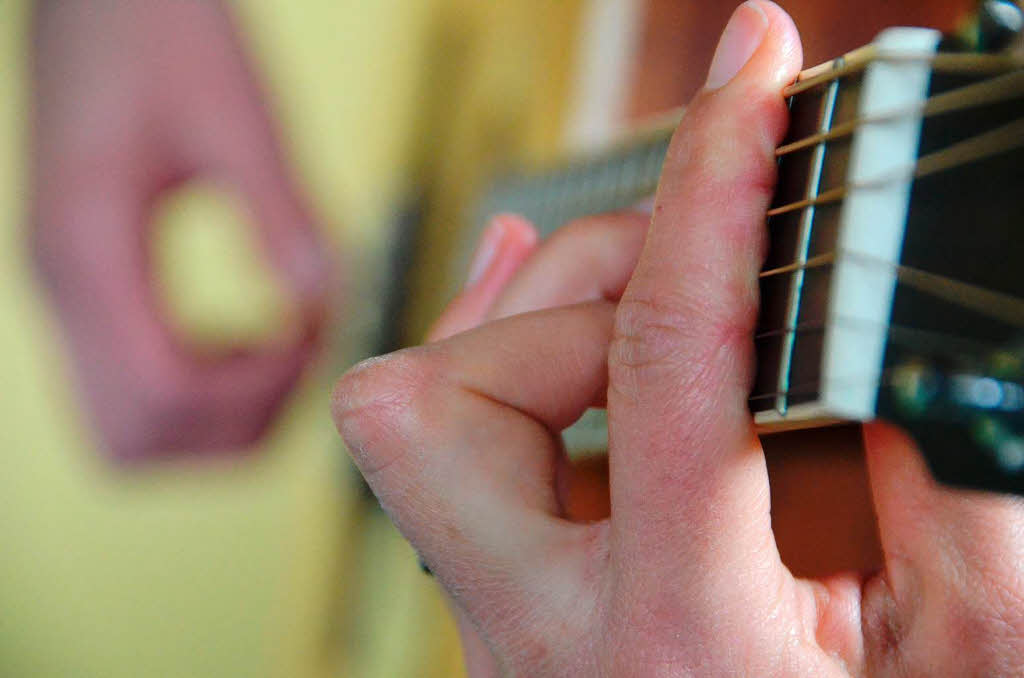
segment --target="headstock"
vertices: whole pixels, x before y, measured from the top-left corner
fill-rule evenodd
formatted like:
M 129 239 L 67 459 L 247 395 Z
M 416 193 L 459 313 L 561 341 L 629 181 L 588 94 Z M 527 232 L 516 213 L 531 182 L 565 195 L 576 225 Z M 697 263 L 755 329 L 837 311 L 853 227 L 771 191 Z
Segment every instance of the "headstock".
M 936 479 L 951 485 L 1024 494 L 1024 345 L 1013 344 L 991 352 L 966 353 L 956 356 L 917 349 L 900 351 L 891 362 L 879 395 L 878 410 L 880 415 L 898 424 L 917 441 Z
M 1020 199 L 1024 180 L 1024 70 L 1019 62 L 1002 72 L 934 72 L 930 85 L 930 97 L 985 83 L 1001 82 L 1005 97 L 981 105 L 923 119 L 919 156 L 934 155 L 976 136 L 1002 129 L 1002 148 L 981 158 L 955 163 L 944 171 L 914 180 L 899 265 L 905 270 L 929 273 L 925 285 L 898 279 L 893 300 L 884 372 L 878 396 L 877 415 L 901 426 L 913 436 L 938 480 L 954 485 L 1024 494 L 1024 278 L 1019 274 L 1024 262 L 1024 202 Z M 1013 51 L 1024 23 L 1020 9 L 1011 2 L 983 2 L 972 44 L 961 39 L 946 40 L 945 49 L 971 46 L 988 54 Z
M 762 313 L 758 344 L 760 372 L 751 405 L 764 426 L 792 427 L 809 420 L 885 418 L 906 428 L 917 440 L 937 478 L 950 484 L 1024 493 L 1024 419 L 1021 415 L 1020 337 L 1024 335 L 1024 278 L 1016 274 L 1024 260 L 1024 204 L 1019 195 L 1024 179 L 1024 62 L 1014 48 L 1021 22 L 1020 10 L 1010 2 L 983 2 L 982 11 L 961 37 L 942 39 L 932 31 L 899 28 L 884 32 L 873 45 L 808 75 L 793 87 L 793 128 L 780 153 L 780 187 L 768 223 L 773 247 L 762 280 Z

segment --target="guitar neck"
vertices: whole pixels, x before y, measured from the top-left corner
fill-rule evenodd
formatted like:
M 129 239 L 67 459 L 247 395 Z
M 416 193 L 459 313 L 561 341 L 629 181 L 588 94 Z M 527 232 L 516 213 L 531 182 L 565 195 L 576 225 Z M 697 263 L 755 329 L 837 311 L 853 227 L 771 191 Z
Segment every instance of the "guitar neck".
M 515 212 L 530 219 L 542 235 L 546 236 L 569 221 L 583 216 L 628 208 L 654 193 L 659 180 L 664 159 L 679 116 L 673 116 L 672 123 L 653 126 L 642 134 L 633 136 L 603 152 L 571 158 L 558 165 L 534 171 L 509 171 L 498 180 L 477 206 L 473 222 L 481 230 L 491 215 L 500 212 Z
M 759 374 L 751 406 L 765 424 L 784 417 L 793 422 L 809 418 L 806 406 L 790 416 L 790 407 L 814 401 L 820 392 L 808 392 L 806 386 L 821 380 L 826 302 L 830 297 L 834 261 L 822 261 L 838 249 L 843 211 L 852 202 L 855 209 L 861 198 L 841 193 L 856 173 L 877 175 L 880 167 L 851 167 L 851 154 L 856 141 L 870 147 L 878 130 L 864 119 L 900 113 L 898 122 L 889 121 L 885 144 L 895 139 L 901 142 L 884 153 L 891 171 L 898 172 L 917 161 L 919 131 L 925 115 L 960 106 L 969 108 L 1006 97 L 1006 83 L 991 83 L 991 73 L 1015 68 L 1016 58 L 987 55 L 949 55 L 935 53 L 939 35 L 927 30 L 890 32 L 892 37 L 806 71 L 787 90 L 791 112 L 790 130 L 779 151 L 779 181 L 768 220 L 770 244 L 762 280 L 762 312 L 758 336 Z M 599 153 L 571 158 L 558 165 L 539 170 L 506 172 L 480 202 L 473 220 L 478 234 L 492 214 L 511 211 L 529 218 L 545 236 L 574 218 L 630 207 L 654 194 L 670 140 L 681 113 L 675 113 Z M 926 102 L 932 69 L 952 70 L 981 81 L 984 88 L 969 91 L 975 98 L 967 105 L 962 89 Z M 878 218 L 888 224 L 890 240 L 900 239 L 906 210 L 889 210 Z M 883 92 L 873 92 L 874 111 L 863 99 L 865 76 L 872 68 Z M 887 181 L 884 190 L 898 197 L 909 192 L 913 177 Z M 898 252 L 876 253 L 894 264 Z M 475 232 L 466 241 L 466 256 L 475 237 Z M 802 384 L 800 393 L 791 392 L 792 384 Z M 863 319 L 884 324 L 884 318 Z
M 923 272 L 942 269 L 926 241 L 943 217 L 933 205 L 951 202 L 951 197 L 930 189 L 929 176 L 961 177 L 966 166 L 999 172 L 1007 196 L 1021 180 L 1020 157 L 1006 152 L 1024 146 L 1024 125 L 1019 115 L 1024 83 L 1020 53 L 952 53 L 940 51 L 940 34 L 924 29 L 892 29 L 873 44 L 805 72 L 786 91 L 791 111 L 790 130 L 780 149 L 777 191 L 767 216 L 769 252 L 761 278 L 761 311 L 755 338 L 758 370 L 749 405 L 761 430 L 800 428 L 838 421 L 874 419 L 878 404 L 889 406 L 894 373 L 910 358 L 977 351 L 964 346 L 993 346 L 1024 330 L 1024 306 L 1014 306 L 1021 284 L 976 269 L 985 263 L 948 268 L 959 277 Z M 546 235 L 576 217 L 629 207 L 654 193 L 678 115 L 598 154 L 578 157 L 541 171 L 507 172 L 478 205 L 475 222 L 482 229 L 488 215 L 504 211 L 523 213 Z M 1007 223 L 1000 224 L 999 213 L 1013 213 L 1013 207 L 976 192 L 969 199 L 984 202 L 988 233 L 977 253 L 978 261 L 1003 256 L 1002 272 L 1015 270 L 1006 257 L 1024 259 L 1024 247 L 1008 246 Z M 945 317 L 957 317 L 963 306 L 973 304 L 973 315 L 1002 315 L 1002 324 L 965 319 L 955 332 L 941 333 L 942 323 L 924 322 L 912 311 L 923 303 L 905 289 L 915 286 L 931 298 L 952 300 L 956 311 L 933 305 L 927 307 Z M 600 422 L 594 419 L 585 438 L 591 448 Z M 962 282 L 974 279 L 986 281 L 983 288 Z M 945 235 L 955 242 L 955 223 Z M 975 188 L 985 183 L 970 175 Z

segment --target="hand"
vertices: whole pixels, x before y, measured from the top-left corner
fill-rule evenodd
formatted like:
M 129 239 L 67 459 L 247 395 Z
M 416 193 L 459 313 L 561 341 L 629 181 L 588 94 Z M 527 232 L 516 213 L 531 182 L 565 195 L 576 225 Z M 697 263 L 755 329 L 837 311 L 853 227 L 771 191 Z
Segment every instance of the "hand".
M 557 303 L 597 300 L 508 317 L 440 341 L 358 365 L 338 383 L 333 414 L 358 466 L 390 515 L 451 595 L 466 641 L 472 675 L 577 676 L 720 675 L 1012 675 L 1024 653 L 1023 508 L 1019 500 L 940 488 L 934 484 L 909 441 L 883 424 L 865 427 L 868 465 L 886 563 L 880 572 L 840 574 L 824 580 L 795 579 L 780 561 L 771 530 L 768 479 L 746 401 L 753 374 L 752 332 L 756 318 L 757 276 L 764 250 L 764 217 L 774 185 L 774 151 L 786 127 L 786 107 L 779 93 L 801 67 L 798 36 L 786 14 L 766 0 L 754 0 L 738 9 L 723 37 L 704 90 L 696 97 L 672 143 L 643 250 L 618 302 L 614 280 L 638 255 L 623 245 L 616 266 L 589 266 L 591 294 L 547 295 Z M 567 519 L 562 498 L 564 460 L 558 433 L 590 406 L 606 403 L 609 417 L 611 514 L 608 520 L 580 524 Z M 532 262 L 557 258 L 567 270 L 586 248 L 559 246 L 557 237 L 522 263 L 505 291 L 542 288 L 544 274 L 556 290 L 567 284 L 556 265 L 530 273 Z M 574 227 L 578 233 L 625 226 L 625 216 L 613 216 Z
M 119 459 L 140 459 L 160 453 L 243 447 L 258 439 L 312 355 L 325 310 L 328 265 L 310 217 L 284 167 L 257 87 L 248 69 L 229 16 L 219 2 L 204 0 L 165 2 L 126 2 L 39 0 L 33 45 L 35 81 L 33 235 L 35 259 L 62 321 L 89 410 L 107 447 Z M 300 342 L 273 350 L 239 351 L 218 360 L 196 354 L 170 332 L 155 297 L 148 259 L 150 210 L 160 194 L 187 180 L 203 177 L 241 196 L 249 208 L 271 260 L 297 299 L 307 324 Z

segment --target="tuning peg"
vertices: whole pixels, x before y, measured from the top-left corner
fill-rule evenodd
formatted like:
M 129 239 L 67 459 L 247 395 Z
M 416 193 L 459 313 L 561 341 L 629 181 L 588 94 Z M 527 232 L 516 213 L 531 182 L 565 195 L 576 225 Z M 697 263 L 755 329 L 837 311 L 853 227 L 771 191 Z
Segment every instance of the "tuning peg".
M 1021 47 L 1024 34 L 1024 13 L 1019 2 L 1008 0 L 983 0 L 952 34 L 946 36 L 942 46 L 942 51 L 955 52 L 981 52 L 992 53 Z
M 917 442 L 936 479 L 952 485 L 1010 492 L 1024 495 L 1024 384 L 1021 371 L 1021 352 L 1005 349 L 971 366 L 954 366 L 922 356 L 911 357 L 892 366 L 890 376 L 880 391 L 879 416 L 903 427 Z
M 978 29 L 977 45 L 978 51 L 991 52 L 997 52 L 1010 46 L 1021 34 L 1024 29 L 1024 13 L 1018 4 L 1009 0 L 985 0 L 981 5 L 978 16 Z

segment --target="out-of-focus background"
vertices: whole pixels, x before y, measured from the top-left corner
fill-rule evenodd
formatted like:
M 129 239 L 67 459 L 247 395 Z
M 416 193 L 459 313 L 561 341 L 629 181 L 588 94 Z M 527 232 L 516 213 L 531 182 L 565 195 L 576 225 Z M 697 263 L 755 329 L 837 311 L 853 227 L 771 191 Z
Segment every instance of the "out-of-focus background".
M 607 144 L 635 124 L 683 103 L 701 83 L 719 32 L 736 3 L 689 0 L 305 0 L 239 0 L 229 4 L 291 165 L 327 239 L 337 251 L 344 282 L 324 351 L 255 452 L 228 461 L 166 458 L 125 468 L 105 455 L 82 410 L 59 325 L 30 265 L 28 246 L 31 0 L 0 2 L 0 556 L 0 676 L 455 676 L 463 672 L 454 628 L 435 586 L 356 478 L 328 416 L 327 395 L 331 380 L 357 359 L 416 340 L 453 289 L 453 272 L 466 237 L 465 215 L 494 178 L 509 167 L 536 167 Z M 281 294 L 254 246 L 243 208 L 211 185 L 194 182 L 165 196 L 155 210 L 154 254 L 170 313 L 190 334 L 205 342 L 260 339 L 281 315 Z M 897 22 L 951 27 L 967 2 L 850 3 L 796 0 L 787 4 L 806 39 L 808 66 L 866 42 L 881 28 Z M 132 0 L 65 0 L 115 6 Z

